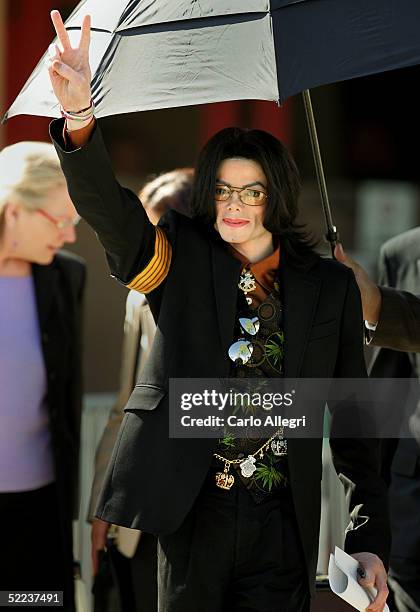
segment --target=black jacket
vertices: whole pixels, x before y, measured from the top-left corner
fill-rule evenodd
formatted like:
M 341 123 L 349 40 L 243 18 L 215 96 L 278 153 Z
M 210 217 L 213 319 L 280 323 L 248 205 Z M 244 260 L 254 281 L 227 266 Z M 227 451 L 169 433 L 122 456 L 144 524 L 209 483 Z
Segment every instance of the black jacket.
M 43 354 L 48 379 L 47 401 L 54 456 L 57 484 L 65 502 L 63 505 L 66 515 L 76 517 L 79 444 L 82 397 L 81 358 L 81 334 L 82 304 L 85 279 L 85 266 L 82 259 L 71 253 L 61 250 L 50 265 L 33 265 L 33 276 L 34 280 Z
M 392 378 L 403 378 L 420 377 L 420 300 L 413 295 L 420 293 L 420 226 L 395 237 L 384 244 L 381 250 L 379 265 L 383 297 L 381 316 L 377 330 L 373 335 L 373 343 L 383 347 L 376 353 L 370 376 L 385 379 L 384 384 L 392 384 Z M 411 580 L 417 583 L 420 572 L 420 522 L 418 518 L 420 511 L 420 445 L 415 439 L 405 438 L 400 440 L 396 438 L 385 441 L 383 445 L 383 471 L 386 479 L 391 472 L 392 480 L 390 500 L 391 511 L 392 543 L 390 563 L 392 574 L 403 582 Z M 415 412 L 413 427 L 416 438 L 420 440 L 420 404 L 408 407 Z M 405 349 L 411 352 L 401 352 Z
M 229 371 L 228 349 L 233 337 L 240 263 L 227 252 L 222 242 L 194 222 L 171 211 L 162 224 L 173 248 L 173 261 L 166 281 L 147 296 L 157 323 L 157 330 L 151 354 L 126 408 L 125 416 L 109 467 L 97 514 L 108 521 L 158 534 L 175 531 L 193 504 L 208 471 L 215 441 L 175 439 L 168 438 L 168 378 L 227 378 Z M 360 296 L 352 273 L 337 262 L 312 256 L 300 268 L 284 253 L 281 268 L 284 289 L 285 377 L 366 377 L 363 353 Z M 116 183 L 98 128 L 89 143 L 81 149 L 66 154 L 62 147 L 62 120 L 52 122 L 51 130 L 72 197 L 79 212 L 94 228 L 106 251 L 112 274 L 126 284 L 153 258 L 155 231 L 135 196 Z M 347 534 L 347 549 L 353 552 L 365 550 L 378 553 L 386 562 L 388 541 L 385 489 L 378 476 L 378 445 L 373 441 L 341 439 L 333 445 L 336 467 L 348 480 L 352 509 L 359 505 L 360 514 L 370 516 L 369 521 L 362 526 L 354 512 L 354 529 Z M 321 453 L 322 439 L 290 440 L 288 458 L 292 491 L 310 582 L 314 579 L 317 559 L 320 507 Z M 319 404 L 319 419 L 323 417 L 324 403 Z
M 382 246 L 379 262 L 379 268 L 382 298 L 382 304 L 380 316 L 377 328 L 372 337 L 372 344 L 381 347 L 408 352 L 412 370 L 420 374 L 420 296 L 420 232 L 420 227 L 416 227 L 393 238 Z M 383 351 L 380 359 L 386 359 L 387 352 Z M 399 357 L 394 355 L 395 360 Z
M 80 427 L 82 397 L 81 374 L 81 331 L 82 303 L 85 275 L 85 266 L 80 258 L 70 253 L 62 251 L 57 254 L 50 265 L 33 265 L 32 269 L 34 281 L 43 354 L 47 375 L 47 403 L 53 451 L 61 529 L 68 576 L 67 592 L 73 593 L 72 520 L 76 515 L 78 504 L 77 488 Z

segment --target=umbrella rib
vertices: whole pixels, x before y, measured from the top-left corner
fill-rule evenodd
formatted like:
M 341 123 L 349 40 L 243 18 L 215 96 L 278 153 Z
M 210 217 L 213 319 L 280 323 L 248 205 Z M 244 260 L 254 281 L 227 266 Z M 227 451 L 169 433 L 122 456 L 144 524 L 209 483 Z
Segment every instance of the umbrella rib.
M 155 33 L 171 31 L 202 29 L 208 27 L 213 27 L 219 25 L 235 25 L 242 23 L 260 20 L 267 16 L 267 12 L 261 11 L 252 11 L 254 12 L 206 16 L 201 16 L 188 19 L 177 20 L 126 26 L 119 26 L 114 33 L 123 36 L 137 35 L 140 33 Z
M 102 33 L 111 34 L 114 33 L 110 30 L 102 28 L 91 27 L 91 32 L 95 32 Z M 81 31 L 81 27 L 79 26 L 67 26 L 66 29 L 68 31 Z

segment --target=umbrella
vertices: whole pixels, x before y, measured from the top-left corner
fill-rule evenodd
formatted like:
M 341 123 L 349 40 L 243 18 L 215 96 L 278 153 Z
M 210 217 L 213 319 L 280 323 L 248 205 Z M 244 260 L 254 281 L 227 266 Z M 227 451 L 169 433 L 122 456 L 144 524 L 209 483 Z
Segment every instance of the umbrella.
M 420 63 L 420 38 L 417 31 L 420 18 L 420 0 L 255 0 L 117 0 L 105 4 L 102 0 L 82 0 L 66 23 L 71 42 L 78 41 L 83 16 L 88 13 L 92 15 L 92 42 L 91 46 L 92 88 L 97 117 L 139 111 L 231 100 L 252 99 L 272 100 L 281 105 L 289 96 L 303 92 L 330 242 L 337 237 L 333 226 L 308 89 L 316 86 Z M 4 118 L 20 114 L 59 116 L 59 109 L 44 66 L 44 55 Z

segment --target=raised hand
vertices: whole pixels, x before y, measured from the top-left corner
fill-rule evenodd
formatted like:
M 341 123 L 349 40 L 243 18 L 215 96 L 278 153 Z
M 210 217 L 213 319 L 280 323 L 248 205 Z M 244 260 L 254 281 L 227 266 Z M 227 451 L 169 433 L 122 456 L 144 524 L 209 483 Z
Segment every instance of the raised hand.
M 64 25 L 59 11 L 55 10 L 50 14 L 57 35 L 59 44 L 55 46 L 55 54 L 50 59 L 48 68 L 53 90 L 61 106 L 67 111 L 76 112 L 89 107 L 91 99 L 91 72 L 89 62 L 90 28 L 90 16 L 86 15 L 83 20 L 79 44 L 75 49 L 71 46 L 69 37 Z

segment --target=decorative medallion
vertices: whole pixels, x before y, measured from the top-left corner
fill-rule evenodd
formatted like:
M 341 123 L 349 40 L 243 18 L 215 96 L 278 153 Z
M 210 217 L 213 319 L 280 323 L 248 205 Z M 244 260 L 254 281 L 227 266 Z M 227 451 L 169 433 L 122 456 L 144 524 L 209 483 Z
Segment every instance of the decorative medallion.
M 255 278 L 250 270 L 244 269 L 241 274 L 238 284 L 239 289 L 240 289 L 246 294 L 251 291 L 255 290 L 257 286 Z
M 251 358 L 253 351 L 253 347 L 252 343 L 244 339 L 240 339 L 232 344 L 229 348 L 228 353 L 231 360 L 235 363 L 239 363 L 246 364 Z
M 287 440 L 281 437 L 276 437 L 272 440 L 271 445 L 271 450 L 276 457 L 286 456 L 287 454 Z
M 219 488 L 226 490 L 230 490 L 234 483 L 234 477 L 233 475 L 226 472 L 217 472 L 215 476 L 216 484 Z
M 249 455 L 240 465 L 240 468 L 242 476 L 248 478 L 252 476 L 256 469 L 255 462 L 256 464 L 256 460 L 253 455 Z
M 258 317 L 248 318 L 244 317 L 240 317 L 239 320 L 240 324 L 244 331 L 245 331 L 250 335 L 256 335 L 258 332 L 260 327 L 260 323 Z

